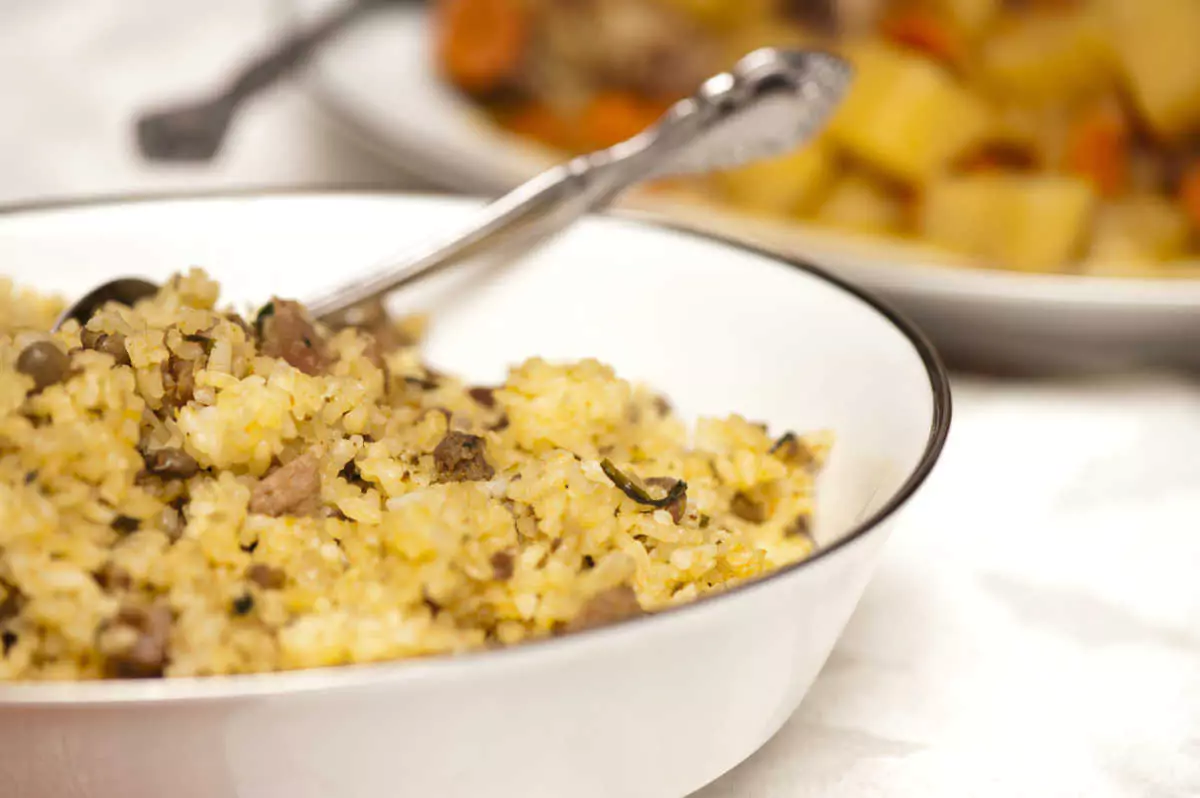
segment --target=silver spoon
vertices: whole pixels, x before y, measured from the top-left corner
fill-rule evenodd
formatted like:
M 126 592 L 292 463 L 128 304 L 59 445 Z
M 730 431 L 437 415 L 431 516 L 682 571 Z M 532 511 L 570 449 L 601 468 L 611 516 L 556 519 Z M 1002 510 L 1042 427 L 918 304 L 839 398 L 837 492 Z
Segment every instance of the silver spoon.
M 820 51 L 794 51 L 765 48 L 746 55 L 731 71 L 708 79 L 693 96 L 676 103 L 653 128 L 610 148 L 583 155 L 540 174 L 482 209 L 460 234 L 387 260 L 383 267 L 306 304 L 314 317 L 329 322 L 345 318 L 346 312 L 484 251 L 495 254 L 529 251 L 583 215 L 604 208 L 630 186 L 650 178 L 709 172 L 784 153 L 810 138 L 824 125 L 850 85 L 851 69 L 840 57 Z M 101 285 L 66 310 L 56 323 L 55 330 L 70 318 L 84 324 L 95 310 L 109 301 L 131 305 L 157 292 L 158 286 L 140 278 L 121 278 Z
M 384 4 L 385 0 L 349 0 L 327 15 L 292 32 L 265 52 L 243 65 L 229 82 L 214 94 L 153 110 L 141 116 L 135 124 L 136 143 L 141 154 L 149 160 L 169 162 L 191 162 L 208 161 L 215 157 L 236 114 L 246 102 L 301 65 L 315 52 L 368 12 Z

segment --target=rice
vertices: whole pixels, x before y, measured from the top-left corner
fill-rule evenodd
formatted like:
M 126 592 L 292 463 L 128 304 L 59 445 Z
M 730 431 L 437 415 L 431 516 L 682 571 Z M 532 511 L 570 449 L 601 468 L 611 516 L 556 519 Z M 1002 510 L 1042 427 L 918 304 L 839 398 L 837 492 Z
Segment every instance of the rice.
M 561 634 L 694 600 L 810 555 L 813 480 L 830 444 L 827 434 L 772 439 L 764 426 L 736 417 L 701 420 L 692 436 L 657 393 L 619 378 L 600 362 L 550 363 L 535 357 L 513 368 L 501 387 L 469 386 L 424 364 L 413 331 L 420 323 L 377 320 L 372 329 L 314 327 L 292 303 L 275 301 L 253 325 L 217 307 L 218 287 L 195 269 L 136 307 L 107 306 L 82 329 L 72 322 L 53 335 L 46 333 L 61 303 L 0 285 L 0 679 L 33 680 L 212 675 L 294 669 L 460 652 Z M 56 361 L 47 341 L 69 357 L 68 366 L 45 380 L 27 349 Z

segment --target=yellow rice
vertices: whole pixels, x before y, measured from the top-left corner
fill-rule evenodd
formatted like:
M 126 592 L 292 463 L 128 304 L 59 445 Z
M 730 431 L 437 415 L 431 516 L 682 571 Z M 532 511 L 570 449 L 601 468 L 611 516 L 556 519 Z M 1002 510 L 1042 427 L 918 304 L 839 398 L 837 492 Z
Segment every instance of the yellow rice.
M 387 352 L 385 370 L 369 357 L 369 335 L 357 330 L 326 331 L 332 366 L 315 376 L 259 352 L 253 331 L 216 310 L 218 286 L 193 270 L 135 309 L 110 305 L 90 320 L 90 331 L 123 334 L 130 364 L 117 366 L 111 354 L 81 348 L 81 328 L 73 322 L 52 336 L 46 333 L 60 304 L 0 285 L 0 680 L 94 679 L 113 675 L 112 657 L 137 643 L 138 627 L 121 621 L 127 607 L 163 606 L 170 623 L 162 676 L 188 676 L 282 670 L 458 652 L 561 634 L 594 597 L 627 585 L 644 611 L 657 611 L 757 576 L 811 554 L 806 521 L 812 509 L 814 473 L 827 449 L 826 435 L 805 436 L 783 456 L 764 427 L 737 416 L 700 420 L 691 435 L 650 389 L 624 381 L 598 361 L 552 364 L 536 358 L 512 368 L 489 408 L 472 397 L 463 382 L 428 371 L 415 344 Z M 248 511 L 260 480 L 307 452 L 319 462 L 319 499 L 303 513 L 276 517 Z M 495 475 L 485 481 L 441 481 L 433 452 L 451 428 L 480 436 Z M 630 476 L 685 479 L 687 508 L 680 518 L 627 497 L 600 466 L 604 458 Z M 69 377 L 38 392 L 16 363 L 25 346 L 49 339 L 70 356 Z M 146 476 L 146 448 L 181 448 L 202 468 L 187 480 Z M 170 405 L 164 371 L 173 358 L 195 364 L 194 393 L 182 408 Z M 267 566 L 277 582 L 267 587 L 247 577 L 254 565 Z M 762 514 L 747 521 L 747 501 Z

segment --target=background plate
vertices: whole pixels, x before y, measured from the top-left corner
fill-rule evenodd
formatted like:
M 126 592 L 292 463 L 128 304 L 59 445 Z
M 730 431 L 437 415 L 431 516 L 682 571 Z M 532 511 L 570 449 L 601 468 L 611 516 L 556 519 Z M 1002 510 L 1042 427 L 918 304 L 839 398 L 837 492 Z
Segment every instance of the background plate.
M 700 202 L 641 192 L 624 200 L 622 209 L 752 242 L 794 257 L 815 261 L 888 299 L 924 327 L 951 365 L 995 372 L 1042 372 L 1116 369 L 1143 365 L 1200 367 L 1200 280 L 1108 279 L 1067 275 L 1033 275 L 951 266 L 954 257 L 930 248 L 842 234 L 806 225 L 749 217 Z M 351 133 L 385 157 L 440 188 L 491 196 L 509 189 L 556 161 L 553 153 L 498 130 L 469 101 L 441 81 L 434 66 L 427 8 L 403 3 L 380 10 L 346 32 L 315 58 L 307 77 L 316 100 Z M 281 24 L 291 24 L 329 5 L 327 0 L 280 0 Z

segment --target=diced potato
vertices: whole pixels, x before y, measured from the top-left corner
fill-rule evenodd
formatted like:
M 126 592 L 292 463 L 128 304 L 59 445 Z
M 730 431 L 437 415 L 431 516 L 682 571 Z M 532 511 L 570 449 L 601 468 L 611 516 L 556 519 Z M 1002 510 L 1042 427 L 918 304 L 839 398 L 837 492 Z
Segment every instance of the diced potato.
M 984 79 L 1000 94 L 1025 102 L 1061 104 L 1093 93 L 1105 86 L 1113 72 L 1114 57 L 1104 24 L 1099 15 L 1086 8 L 1056 12 L 1028 13 L 1010 19 L 990 37 L 983 50 L 981 64 Z
M 936 0 L 936 8 L 949 20 L 955 24 L 962 30 L 972 35 L 976 35 L 983 31 L 994 19 L 1000 8 L 1001 0 Z
M 948 73 L 932 62 L 889 45 L 865 42 L 847 52 L 856 69 L 856 79 L 848 97 L 832 120 L 830 131 L 835 141 L 856 156 L 889 175 L 910 183 L 924 183 L 933 177 L 954 158 L 984 139 L 990 127 L 990 114 L 983 103 L 958 85 Z
M 1076 178 L 1042 175 L 981 174 L 943 179 L 929 186 L 921 212 L 920 227 L 923 235 L 933 243 L 976 256 L 1000 266 L 1026 271 L 1052 271 L 1060 268 L 1075 256 L 1090 222 L 1096 198 L 1090 183 Z
M 1165 137 L 1177 137 L 1200 123 L 1200 47 L 1196 44 L 1200 33 L 1200 1 L 1190 0 L 1104 0 L 1110 34 L 1114 41 L 1126 82 L 1141 113 L 1156 131 Z
M 815 217 L 817 221 L 830 227 L 857 232 L 888 234 L 898 232 L 902 223 L 904 210 L 900 200 L 878 183 L 864 176 L 852 173 L 839 180 L 816 212 Z
M 716 179 L 726 197 L 738 206 L 779 216 L 811 211 L 833 181 L 837 167 L 834 155 L 827 144 L 815 142 L 787 155 L 769 160 L 753 162 L 743 167 L 718 174 Z
M 987 257 L 994 251 L 994 241 L 998 236 L 995 230 L 1001 176 L 990 173 L 970 176 L 945 178 L 928 185 L 920 211 L 919 228 L 922 235 L 932 243 L 966 254 Z
M 778 0 L 667 0 L 669 4 L 691 17 L 705 24 L 720 28 L 760 24 L 770 21 L 778 4 Z
M 1110 264 L 1119 268 L 1124 263 L 1166 260 L 1183 256 L 1188 248 L 1190 233 L 1189 221 L 1180 207 L 1163 197 L 1147 194 L 1127 198 L 1108 205 L 1098 214 L 1089 261 L 1091 265 Z
M 1097 199 L 1093 187 L 1085 180 L 1050 175 L 1032 176 L 1007 175 L 1001 216 L 1001 240 L 997 249 L 999 261 L 1019 270 L 1034 271 L 1049 271 L 1062 267 L 1078 255 L 1078 250 L 1089 229 Z

